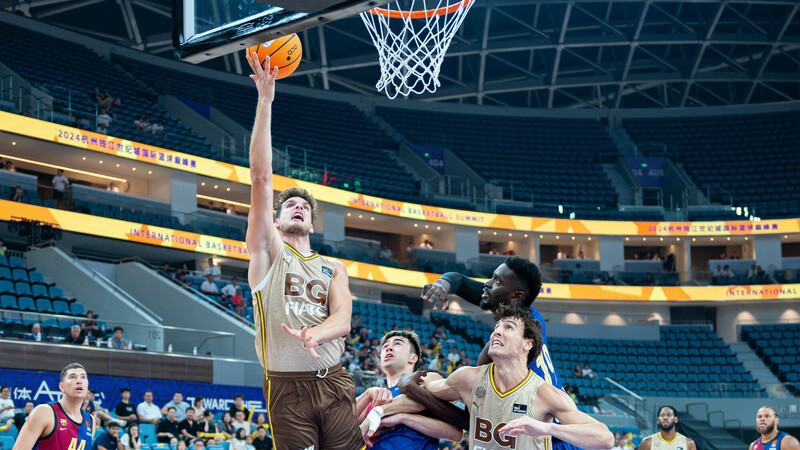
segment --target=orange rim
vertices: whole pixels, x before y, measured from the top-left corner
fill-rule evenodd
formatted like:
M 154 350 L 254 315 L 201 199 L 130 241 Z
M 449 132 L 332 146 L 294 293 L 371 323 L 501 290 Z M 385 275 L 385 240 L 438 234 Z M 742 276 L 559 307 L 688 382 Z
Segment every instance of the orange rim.
M 439 15 L 446 15 L 454 12 L 469 5 L 473 0 L 461 0 L 459 2 L 449 6 L 436 9 L 416 11 L 395 11 L 382 8 L 374 8 L 367 11 L 370 13 L 396 19 L 401 18 L 421 19 L 433 17 Z

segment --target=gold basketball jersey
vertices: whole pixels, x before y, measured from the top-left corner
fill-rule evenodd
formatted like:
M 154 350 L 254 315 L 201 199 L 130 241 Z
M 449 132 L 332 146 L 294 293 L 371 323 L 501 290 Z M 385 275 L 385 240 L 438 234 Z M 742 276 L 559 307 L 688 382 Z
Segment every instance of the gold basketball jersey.
M 671 441 L 664 440 L 659 432 L 649 436 L 650 440 L 650 449 L 667 450 L 687 450 L 687 437 L 677 432 L 675 438 Z
M 316 253 L 307 257 L 302 255 L 288 244 L 283 243 L 282 249 L 278 251 L 265 279 L 253 291 L 253 302 L 256 333 L 255 345 L 259 360 L 268 376 L 269 371 L 288 372 L 304 372 L 327 369 L 339 363 L 345 348 L 343 339 L 339 338 L 322 344 L 315 348 L 321 359 L 316 359 L 304 348 L 302 343 L 283 331 L 280 325 L 285 323 L 288 327 L 299 330 L 304 326 L 312 327 L 323 323 L 330 315 L 328 300 L 334 269 L 333 261 Z
M 499 450 L 508 449 L 527 450 L 531 449 L 542 450 L 550 450 L 552 446 L 550 437 L 540 438 L 524 435 L 510 436 L 501 436 L 499 430 L 509 422 L 517 417 L 526 416 L 536 418 L 535 411 L 535 405 L 538 388 L 545 383 L 543 379 L 529 370 L 527 378 L 516 387 L 505 393 L 501 393 L 496 389 L 493 375 L 494 363 L 481 366 L 472 393 L 472 403 L 470 407 L 470 450 Z

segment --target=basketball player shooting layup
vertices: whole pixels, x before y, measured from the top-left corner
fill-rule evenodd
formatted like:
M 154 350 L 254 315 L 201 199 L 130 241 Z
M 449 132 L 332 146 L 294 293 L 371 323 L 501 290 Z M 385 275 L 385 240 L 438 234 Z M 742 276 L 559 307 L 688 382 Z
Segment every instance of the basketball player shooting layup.
M 757 412 L 756 422 L 759 438 L 750 444 L 749 450 L 800 450 L 800 441 L 795 437 L 785 432 L 778 431 L 779 418 L 776 410 L 767 406 L 760 408 Z
M 549 435 L 584 448 L 609 449 L 614 446 L 613 436 L 606 426 L 579 410 L 567 394 L 547 383 L 527 366 L 541 352 L 542 340 L 540 324 L 530 316 L 530 311 L 517 305 L 501 305 L 495 313 L 495 329 L 491 337 L 489 353 L 494 363 L 478 367 L 464 367 L 457 370 L 446 379 L 424 381 L 419 371 L 410 377 L 408 383 L 423 382 L 420 390 L 446 401 L 462 400 L 468 407 L 470 415 L 470 449 L 499 450 L 503 448 L 523 450 L 550 448 Z M 366 442 L 380 426 L 383 417 L 399 413 L 420 411 L 423 407 L 412 399 L 413 393 L 392 399 L 391 403 L 373 408 L 361 426 Z M 560 424 L 551 422 L 555 416 L 560 420 Z
M 93 417 L 81 409 L 85 397 L 89 388 L 87 374 L 83 366 L 77 363 L 73 363 L 66 366 L 61 372 L 59 386 L 62 396 L 58 402 L 40 405 L 34 408 L 21 430 L 12 450 L 90 450 L 96 425 Z
M 339 362 L 345 348 L 343 338 L 350 330 L 352 302 L 346 270 L 341 262 L 323 257 L 311 251 L 309 238 L 317 208 L 316 200 L 304 189 L 290 188 L 279 194 L 273 223 L 272 153 L 270 123 L 278 69 L 264 70 L 253 55 L 247 55 L 259 96 L 250 149 L 251 181 L 251 202 L 246 240 L 250 261 L 248 272 L 249 281 L 254 284 L 253 297 L 256 334 L 255 347 L 260 361 L 265 370 L 264 391 L 275 449 L 331 449 L 352 450 L 362 447 L 355 407 L 355 384 Z M 267 59 L 263 67 L 271 67 Z
M 696 450 L 696 445 L 693 440 L 677 432 L 675 427 L 678 422 L 678 416 L 677 411 L 674 407 L 666 405 L 659 408 L 657 412 L 657 419 L 659 432 L 644 438 L 638 448 L 638 450 L 648 450 L 652 449 L 665 450 Z

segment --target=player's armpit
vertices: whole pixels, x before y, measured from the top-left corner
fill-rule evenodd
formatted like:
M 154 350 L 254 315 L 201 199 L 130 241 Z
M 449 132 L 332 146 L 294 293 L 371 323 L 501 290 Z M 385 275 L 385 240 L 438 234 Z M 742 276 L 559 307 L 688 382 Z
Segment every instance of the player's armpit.
M 29 416 L 19 433 L 12 450 L 31 450 L 39 438 L 50 434 L 55 426 L 53 409 L 49 404 L 44 404 L 35 407 Z

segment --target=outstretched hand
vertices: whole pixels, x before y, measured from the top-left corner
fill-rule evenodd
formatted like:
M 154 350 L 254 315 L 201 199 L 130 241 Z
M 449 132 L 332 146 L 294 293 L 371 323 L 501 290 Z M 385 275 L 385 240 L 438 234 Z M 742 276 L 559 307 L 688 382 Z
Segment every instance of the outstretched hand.
M 319 359 L 320 357 L 313 348 L 320 346 L 309 333 L 309 327 L 304 326 L 299 330 L 289 328 L 286 324 L 282 324 L 281 326 L 284 332 L 285 332 L 299 341 L 303 343 L 303 346 L 314 358 Z
M 270 60 L 269 56 L 265 56 L 264 66 L 260 63 L 256 51 L 251 54 L 246 54 L 246 58 L 253 72 L 250 78 L 254 80 L 259 94 L 259 98 L 271 103 L 274 99 L 275 93 L 275 81 L 278 75 L 278 66 L 275 66 L 270 74 L 269 68 L 270 66 Z
M 433 306 L 433 310 L 447 311 L 449 302 L 448 293 L 450 287 L 450 283 L 442 278 L 433 283 L 429 283 L 424 286 L 421 296 L 422 299 L 434 304 Z

